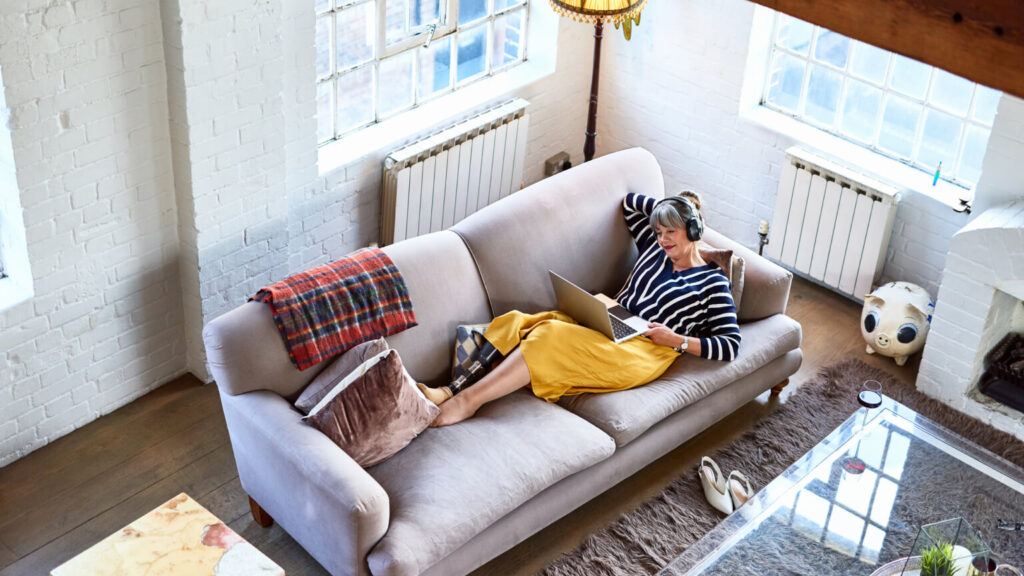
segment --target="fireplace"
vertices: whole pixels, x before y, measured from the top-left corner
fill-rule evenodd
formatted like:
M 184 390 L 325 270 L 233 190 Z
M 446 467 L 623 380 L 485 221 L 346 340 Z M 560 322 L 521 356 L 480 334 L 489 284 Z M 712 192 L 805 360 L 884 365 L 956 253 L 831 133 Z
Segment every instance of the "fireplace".
M 983 394 L 1024 413 L 1024 333 L 1016 332 L 1010 332 L 985 357 L 984 369 L 979 384 L 979 391 Z
M 917 380 L 919 390 L 980 420 L 1024 440 L 1024 406 L 1003 402 L 983 393 L 980 387 L 987 383 L 986 368 L 990 368 L 997 347 L 1010 334 L 1024 332 L 1024 200 L 987 209 L 953 236 L 937 298 L 936 305 Z

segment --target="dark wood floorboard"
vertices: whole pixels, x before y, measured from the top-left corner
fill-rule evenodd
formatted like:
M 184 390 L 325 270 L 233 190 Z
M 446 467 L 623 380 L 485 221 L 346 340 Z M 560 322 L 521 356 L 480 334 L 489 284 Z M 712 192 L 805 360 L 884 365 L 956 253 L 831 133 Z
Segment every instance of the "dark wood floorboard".
M 44 477 L 35 482 L 36 486 L 51 486 L 49 490 L 37 490 L 23 500 L 29 505 L 0 521 L 0 538 L 19 556 L 26 555 L 51 540 L 53 531 L 67 532 L 84 523 L 101 511 L 111 509 L 126 497 L 140 492 L 164 479 L 228 442 L 228 438 L 215 387 L 203 387 L 195 392 L 208 397 L 204 404 L 217 406 L 216 410 L 193 410 L 188 416 L 182 415 L 182 420 L 193 422 L 186 428 L 155 439 L 136 454 L 123 460 L 118 440 L 110 444 L 106 453 L 96 458 L 109 460 L 110 464 L 104 471 L 81 481 L 77 474 L 57 474 L 53 483 Z M 167 419 L 161 412 L 153 413 L 152 426 Z M 147 425 L 140 419 L 133 428 Z M 73 478 L 65 483 L 65 477 Z M 123 439 L 129 442 L 130 435 Z
M 268 530 L 258 526 L 249 515 L 248 501 L 238 479 L 216 388 L 184 376 L 0 470 L 0 576 L 41 575 L 181 492 L 187 493 L 286 569 L 288 576 L 327 574 L 277 523 Z M 866 355 L 859 329 L 860 306 L 826 289 L 798 279 L 794 282 L 788 313 L 803 325 L 804 364 L 779 399 L 769 399 L 767 392 L 695 438 L 478 570 L 474 574 L 532 574 L 560 555 L 570 551 L 588 535 L 656 494 L 681 474 L 689 474 L 701 456 L 729 444 L 825 366 L 852 355 L 907 382 L 915 381 L 920 354 L 900 368 L 890 359 Z
M 122 462 L 151 447 L 157 440 L 175 436 L 183 429 L 220 412 L 219 403 L 210 402 L 210 394 L 196 394 L 197 389 L 204 388 L 201 383 L 190 374 L 163 386 L 145 396 L 145 401 L 136 401 L 46 446 L 45 457 L 36 456 L 37 452 L 19 460 L 16 466 L 9 466 L 0 471 L 0 491 L 6 496 L 20 501 L 32 496 L 38 482 L 46 483 L 48 477 L 60 478 L 60 484 L 65 487 L 76 486 L 114 468 Z

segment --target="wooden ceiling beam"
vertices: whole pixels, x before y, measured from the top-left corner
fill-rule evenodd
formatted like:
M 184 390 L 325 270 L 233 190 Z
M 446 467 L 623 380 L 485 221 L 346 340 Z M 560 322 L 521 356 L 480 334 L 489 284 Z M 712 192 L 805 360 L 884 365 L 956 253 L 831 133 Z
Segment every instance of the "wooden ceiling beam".
M 881 48 L 886 49 L 943 69 L 981 84 L 1024 98 L 1024 0 L 751 0 L 756 3 Z

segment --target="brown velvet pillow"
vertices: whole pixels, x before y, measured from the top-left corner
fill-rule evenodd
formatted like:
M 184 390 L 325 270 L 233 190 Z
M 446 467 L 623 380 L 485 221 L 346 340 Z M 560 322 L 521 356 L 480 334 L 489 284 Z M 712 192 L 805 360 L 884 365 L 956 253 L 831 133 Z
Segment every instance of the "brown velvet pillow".
M 743 279 L 745 264 L 742 258 L 733 256 L 733 250 L 715 248 L 702 241 L 698 246 L 698 250 L 702 259 L 709 263 L 716 263 L 730 282 L 732 295 L 737 313 L 740 307 L 744 280 Z
M 361 365 L 345 378 L 320 401 L 303 420 L 325 434 L 359 464 L 365 468 L 384 461 L 403 448 L 425 429 L 439 415 L 440 409 L 426 399 L 418 389 L 414 380 L 404 369 L 397 351 L 392 349 L 382 352 Z
M 336 358 L 321 372 L 314 379 L 302 392 L 294 404 L 299 411 L 306 414 L 343 379 L 363 363 L 389 348 L 383 337 L 359 344 L 349 349 Z

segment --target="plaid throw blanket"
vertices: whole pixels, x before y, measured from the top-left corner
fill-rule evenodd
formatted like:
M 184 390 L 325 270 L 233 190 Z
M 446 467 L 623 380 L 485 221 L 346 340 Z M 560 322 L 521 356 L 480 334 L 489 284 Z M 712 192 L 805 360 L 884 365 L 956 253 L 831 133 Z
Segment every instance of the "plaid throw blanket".
M 303 370 L 363 342 L 398 332 L 417 325 L 407 287 L 401 274 L 389 257 L 378 248 L 360 249 L 340 260 L 294 275 L 261 290 L 250 299 L 269 304 L 291 359 L 299 370 Z

